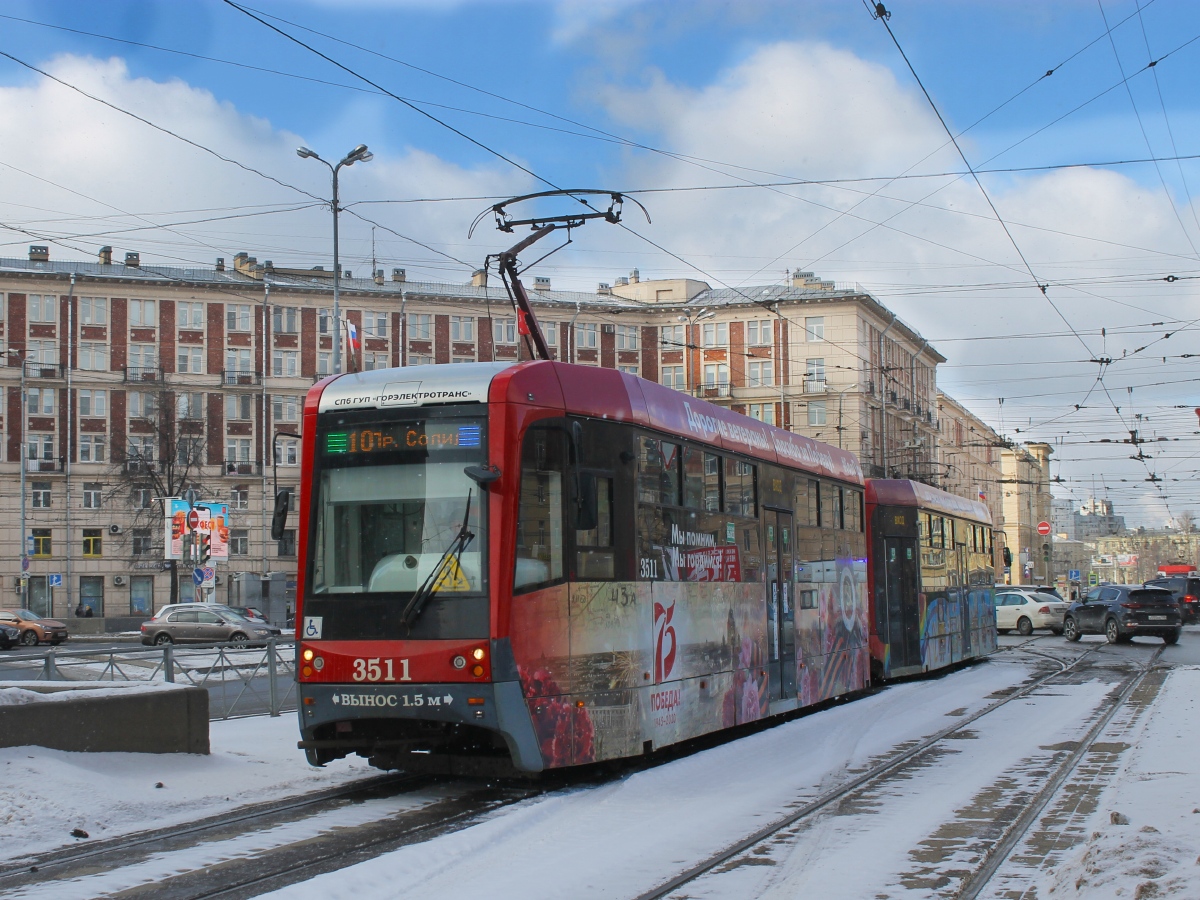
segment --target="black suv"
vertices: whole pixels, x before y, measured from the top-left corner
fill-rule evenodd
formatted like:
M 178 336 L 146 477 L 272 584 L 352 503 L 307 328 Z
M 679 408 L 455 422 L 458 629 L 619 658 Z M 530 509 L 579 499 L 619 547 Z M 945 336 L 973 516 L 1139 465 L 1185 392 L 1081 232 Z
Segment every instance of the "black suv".
M 1093 588 L 1083 599 L 1071 604 L 1064 617 L 1063 634 L 1068 640 L 1077 641 L 1082 634 L 1104 634 L 1109 643 L 1127 642 L 1135 636 L 1160 636 L 1166 644 L 1176 644 L 1182 632 L 1180 608 L 1170 591 L 1155 587 L 1109 584 Z
M 1200 577 L 1192 577 L 1180 575 L 1160 578 L 1145 582 L 1147 587 L 1157 587 L 1170 590 L 1179 603 L 1183 624 L 1193 624 L 1200 620 Z

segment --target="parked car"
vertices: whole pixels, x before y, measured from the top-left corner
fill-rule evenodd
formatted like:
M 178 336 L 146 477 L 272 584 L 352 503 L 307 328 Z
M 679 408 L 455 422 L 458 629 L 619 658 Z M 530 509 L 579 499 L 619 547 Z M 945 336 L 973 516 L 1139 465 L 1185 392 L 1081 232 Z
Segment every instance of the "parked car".
M 212 643 L 227 642 L 244 645 L 262 644 L 267 638 L 281 635 L 278 627 L 251 621 L 239 615 L 229 608 L 221 605 L 196 603 L 166 605 L 151 619 L 141 625 L 142 643 L 146 645 L 159 645 L 175 643 Z
M 19 642 L 21 634 L 20 629 L 9 624 L 0 624 L 0 649 L 9 650 Z
M 1109 643 L 1126 642 L 1136 636 L 1161 637 L 1166 644 L 1176 644 L 1182 632 L 1181 615 L 1178 604 L 1170 591 L 1161 588 L 1136 585 L 1107 584 L 1094 588 L 1082 599 L 1070 605 L 1063 622 L 1063 634 L 1068 640 L 1077 641 L 1082 634 L 1104 634 Z
M 997 629 L 1003 634 L 1014 629 L 1023 636 L 1030 635 L 1036 629 L 1048 629 L 1054 633 L 1061 634 L 1063 630 L 1064 615 L 1070 604 L 1051 594 L 1031 591 L 1004 590 L 995 592 Z
M 1181 575 L 1154 579 L 1146 582 L 1145 587 L 1159 587 L 1171 591 L 1180 605 L 1183 624 L 1192 624 L 1200 621 L 1200 577 L 1192 577 Z
M 26 646 L 35 646 L 44 641 L 57 646 L 68 639 L 68 632 L 66 624 L 60 621 L 42 617 L 27 609 L 0 609 L 0 624 L 5 624 L 18 628 L 20 635 L 20 642 Z
M 226 607 L 249 621 L 265 624 L 270 624 L 265 616 L 257 609 L 252 607 L 233 606 Z

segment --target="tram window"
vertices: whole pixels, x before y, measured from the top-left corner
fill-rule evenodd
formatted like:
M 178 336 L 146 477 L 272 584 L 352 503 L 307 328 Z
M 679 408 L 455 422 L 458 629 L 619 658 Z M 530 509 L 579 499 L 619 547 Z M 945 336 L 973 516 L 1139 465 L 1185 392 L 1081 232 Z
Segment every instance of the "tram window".
M 734 459 L 725 459 L 724 502 L 725 511 L 731 515 L 747 517 L 755 517 L 757 513 L 756 482 L 757 467 L 752 464 Z
M 705 453 L 703 457 L 704 509 L 709 512 L 721 512 L 720 464 L 721 458 L 714 454 Z
M 820 526 L 820 486 L 818 481 L 810 479 L 808 482 L 808 524 L 812 526 Z
M 841 489 L 832 485 L 822 484 L 820 491 L 820 525 L 825 528 L 838 529 L 842 528 L 842 506 Z
M 683 483 L 683 505 L 688 508 L 695 509 L 704 509 L 706 486 L 704 459 L 705 454 L 700 450 L 692 447 L 684 447 L 682 455 Z
M 614 577 L 615 557 L 613 546 L 613 479 L 609 477 L 595 477 L 587 479 L 589 490 L 594 490 L 595 528 L 576 531 L 577 560 L 576 577 L 581 580 L 610 580 Z
M 844 509 L 844 528 L 849 531 L 862 532 L 862 493 L 855 490 L 845 490 L 844 495 L 845 504 Z
M 565 467 L 565 435 L 555 430 L 534 428 L 527 433 L 522 454 L 521 491 L 517 525 L 517 537 L 514 590 L 527 590 L 563 578 L 563 471 Z
M 930 514 L 917 514 L 918 524 L 918 545 L 925 545 L 930 539 L 931 530 L 930 519 Z
M 680 505 L 680 454 L 679 445 L 643 435 L 639 443 L 638 495 L 639 502 L 655 504 Z
M 939 516 L 931 516 L 931 523 L 932 525 L 930 537 L 930 546 L 936 548 L 944 548 L 944 528 L 945 520 Z

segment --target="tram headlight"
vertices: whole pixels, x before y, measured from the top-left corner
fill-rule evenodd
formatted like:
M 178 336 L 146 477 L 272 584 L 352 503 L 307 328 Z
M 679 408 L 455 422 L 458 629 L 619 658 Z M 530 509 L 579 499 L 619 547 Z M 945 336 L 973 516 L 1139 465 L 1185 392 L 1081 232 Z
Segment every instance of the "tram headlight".
M 483 666 L 479 665 L 475 665 L 472 669 L 472 674 L 476 677 L 480 677 L 484 674 L 484 670 Z
M 305 649 L 303 652 L 303 659 L 307 662 L 312 660 L 314 656 L 314 651 L 310 649 Z
M 482 661 L 485 655 L 485 652 L 483 648 L 476 648 L 473 652 L 473 656 L 476 661 Z
M 452 660 L 452 664 L 455 669 L 463 669 L 466 665 L 466 660 L 464 656 L 460 655 L 456 655 Z

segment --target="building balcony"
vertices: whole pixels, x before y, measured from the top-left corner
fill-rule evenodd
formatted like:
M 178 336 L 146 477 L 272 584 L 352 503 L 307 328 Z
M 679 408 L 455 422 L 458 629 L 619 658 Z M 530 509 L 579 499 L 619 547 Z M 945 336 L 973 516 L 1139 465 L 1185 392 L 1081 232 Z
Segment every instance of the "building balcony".
M 61 379 L 65 378 L 65 367 L 57 364 L 49 363 L 43 363 L 32 360 L 26 360 L 24 374 L 27 379 Z
M 263 373 L 258 371 L 251 371 L 239 369 L 227 369 L 222 371 L 222 384 L 229 386 L 261 386 L 263 377 Z
M 131 383 L 163 383 L 163 371 L 161 367 L 153 366 L 128 366 L 124 368 L 125 376 L 125 381 Z
M 823 394 L 828 392 L 828 384 L 824 377 L 805 377 L 803 380 L 803 392 L 806 394 Z
M 261 462 L 236 459 L 226 460 L 222 463 L 223 473 L 226 477 L 231 477 L 257 475 L 261 475 L 262 471 L 262 467 Z
M 27 459 L 25 460 L 26 472 L 42 474 L 49 473 L 58 473 L 63 471 L 63 464 L 62 460 L 58 458 L 50 459 Z
M 731 387 L 728 383 L 721 383 L 719 384 L 703 384 L 697 387 L 693 392 L 696 397 L 707 400 L 724 399 L 728 399 L 732 396 Z

